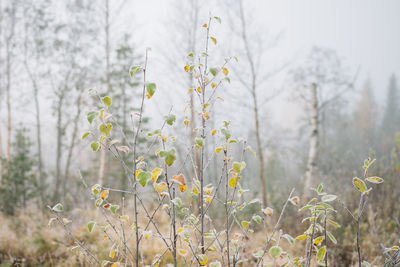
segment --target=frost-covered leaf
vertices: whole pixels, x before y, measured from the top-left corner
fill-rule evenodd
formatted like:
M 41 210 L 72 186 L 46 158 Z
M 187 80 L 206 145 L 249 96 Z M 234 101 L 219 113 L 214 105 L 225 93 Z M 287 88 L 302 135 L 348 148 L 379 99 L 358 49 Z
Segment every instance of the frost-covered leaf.
M 337 197 L 336 195 L 328 194 L 330 195 L 325 195 L 321 197 L 321 200 L 324 202 L 330 202 L 336 199 Z
M 269 251 L 269 255 L 273 258 L 276 258 L 280 256 L 282 252 L 282 249 L 278 246 L 275 246 L 271 247 Z
M 141 187 L 145 187 L 147 183 L 148 180 L 151 179 L 152 176 L 150 172 L 140 172 L 137 176 L 138 182 L 143 186 Z
M 60 203 L 56 204 L 52 209 L 53 211 L 58 212 L 62 212 L 63 210 L 63 205 Z
M 91 111 L 87 113 L 87 119 L 90 124 L 94 121 L 95 118 L 99 116 L 99 113 L 96 111 Z
M 95 226 L 96 222 L 92 221 L 90 221 L 87 226 L 90 233 L 91 232 L 92 232 Z
M 107 96 L 106 96 L 102 98 L 102 100 L 106 107 L 109 108 L 111 106 L 112 102 L 112 101 L 111 97 Z
M 360 179 L 356 177 L 354 177 L 353 180 L 353 184 L 359 191 L 363 193 L 367 192 L 368 189 L 365 183 Z
M 372 177 L 369 177 L 365 179 L 367 181 L 371 183 L 378 184 L 383 183 L 384 181 L 384 179 L 376 176 Z

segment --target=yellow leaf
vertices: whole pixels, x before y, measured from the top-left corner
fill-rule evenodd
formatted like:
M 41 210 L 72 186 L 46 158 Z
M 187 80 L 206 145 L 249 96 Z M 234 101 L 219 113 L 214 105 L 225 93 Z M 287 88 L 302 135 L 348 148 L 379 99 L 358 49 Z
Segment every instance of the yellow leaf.
M 159 193 L 167 191 L 168 187 L 166 183 L 164 182 L 160 182 L 162 183 L 156 183 L 155 182 L 154 187 L 156 191 L 157 192 Z
M 184 125 L 189 125 L 190 121 L 188 120 L 184 120 Z
M 138 175 L 142 172 L 142 170 L 138 169 L 140 170 L 136 170 L 135 176 L 137 179 Z
M 189 94 L 192 90 L 193 92 L 193 88 L 190 88 L 188 91 Z
M 178 254 L 182 256 L 182 257 L 186 257 L 188 255 L 188 251 L 184 249 L 178 249 Z
M 212 88 L 214 89 L 216 87 L 216 83 L 212 82 L 211 85 Z
M 215 45 L 217 44 L 217 39 L 213 37 L 210 37 L 210 38 Z
M 216 133 L 216 129 L 213 129 L 211 132 L 211 133 L 213 137 Z
M 297 240 L 304 240 L 309 238 L 309 236 L 305 235 L 299 235 L 301 236 L 297 236 L 296 239 Z
M 210 197 L 209 195 L 206 199 L 206 203 L 209 204 L 210 204 L 210 203 L 212 199 L 211 195 Z
M 204 193 L 208 195 L 211 195 L 212 191 L 213 188 L 211 187 L 208 187 L 204 188 Z
M 120 265 L 118 263 L 114 263 L 110 266 L 113 267 L 118 267 Z
M 124 216 L 120 216 L 120 219 L 126 222 L 127 224 L 129 221 L 129 215 L 122 215 Z
M 249 225 L 250 223 L 247 221 L 242 221 L 241 224 L 244 229 L 246 229 Z
M 103 190 L 101 193 L 101 199 L 104 200 L 108 198 L 109 192 L 108 190 Z
M 197 187 L 193 185 L 192 188 L 192 193 L 197 196 L 198 196 L 199 192 L 198 188 Z
M 201 93 L 201 88 L 200 85 L 197 89 L 197 92 Z
M 360 179 L 356 177 L 354 177 L 353 180 L 353 184 L 360 192 L 365 193 L 369 190 L 368 189 L 365 183 Z
M 227 68 L 223 67 L 225 68 L 222 68 L 222 71 L 224 75 L 228 75 L 229 72 Z
M 379 184 L 385 181 L 384 180 L 384 179 L 379 177 L 373 176 L 375 177 L 369 177 L 365 179 L 367 181 L 375 184 Z
M 210 117 L 208 113 L 206 112 L 202 114 L 204 115 L 203 116 L 205 120 L 209 120 Z
M 203 26 L 201 27 L 207 28 L 209 26 L 207 24 L 203 24 Z
M 185 65 L 184 68 L 184 69 L 187 73 L 189 70 L 189 65 Z
M 114 246 L 113 246 L 110 251 L 109 256 L 110 258 L 114 258 L 115 256 L 115 251 L 116 253 Z
M 143 237 L 147 240 L 148 240 L 152 233 L 152 231 L 144 231 L 143 233 Z
M 152 179 L 153 183 L 157 181 L 158 177 L 161 175 L 162 171 L 162 169 L 158 168 L 154 168 L 152 172 Z
M 317 237 L 314 241 L 314 245 L 318 245 L 319 244 L 324 240 L 324 236 L 321 236 Z
M 236 181 L 236 177 L 235 176 L 231 178 L 228 183 L 229 187 L 234 188 L 236 187 L 237 182 Z

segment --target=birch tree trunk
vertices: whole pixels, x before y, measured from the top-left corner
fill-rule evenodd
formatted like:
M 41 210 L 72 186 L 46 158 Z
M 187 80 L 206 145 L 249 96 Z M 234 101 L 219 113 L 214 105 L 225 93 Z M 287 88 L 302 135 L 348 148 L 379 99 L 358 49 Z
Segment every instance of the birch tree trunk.
M 311 191 L 310 188 L 312 186 L 314 177 L 317 170 L 317 160 L 319 137 L 318 127 L 319 121 L 318 101 L 317 94 L 317 86 L 314 82 L 310 87 L 311 105 L 311 133 L 309 151 L 307 163 L 307 169 L 305 174 L 304 187 L 304 194 L 307 198 L 309 196 Z

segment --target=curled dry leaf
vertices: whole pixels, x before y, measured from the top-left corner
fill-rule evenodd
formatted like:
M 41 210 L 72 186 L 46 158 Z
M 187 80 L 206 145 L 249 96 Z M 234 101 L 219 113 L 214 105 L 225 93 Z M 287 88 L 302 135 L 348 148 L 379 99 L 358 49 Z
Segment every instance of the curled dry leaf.
M 265 215 L 270 216 L 272 216 L 273 212 L 273 209 L 269 207 L 265 207 L 267 208 L 262 209 L 262 211 Z
M 127 146 L 118 146 L 117 149 L 126 153 L 127 155 L 129 152 L 129 147 Z
M 298 196 L 294 196 L 296 197 L 292 197 L 291 199 L 288 200 L 294 205 L 298 205 L 300 200 Z

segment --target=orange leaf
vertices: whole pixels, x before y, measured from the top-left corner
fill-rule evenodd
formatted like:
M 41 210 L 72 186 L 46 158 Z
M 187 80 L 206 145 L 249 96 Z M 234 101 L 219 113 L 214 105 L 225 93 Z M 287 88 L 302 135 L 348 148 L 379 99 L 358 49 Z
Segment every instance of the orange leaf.
M 176 182 L 180 185 L 186 185 L 185 178 L 183 174 L 178 174 L 180 175 L 176 175 L 172 177 L 172 181 Z
M 108 198 L 109 192 L 108 190 L 105 190 L 101 192 L 101 199 L 104 200 Z
M 187 186 L 185 185 L 179 185 L 179 189 L 182 193 L 186 191 L 187 190 Z

